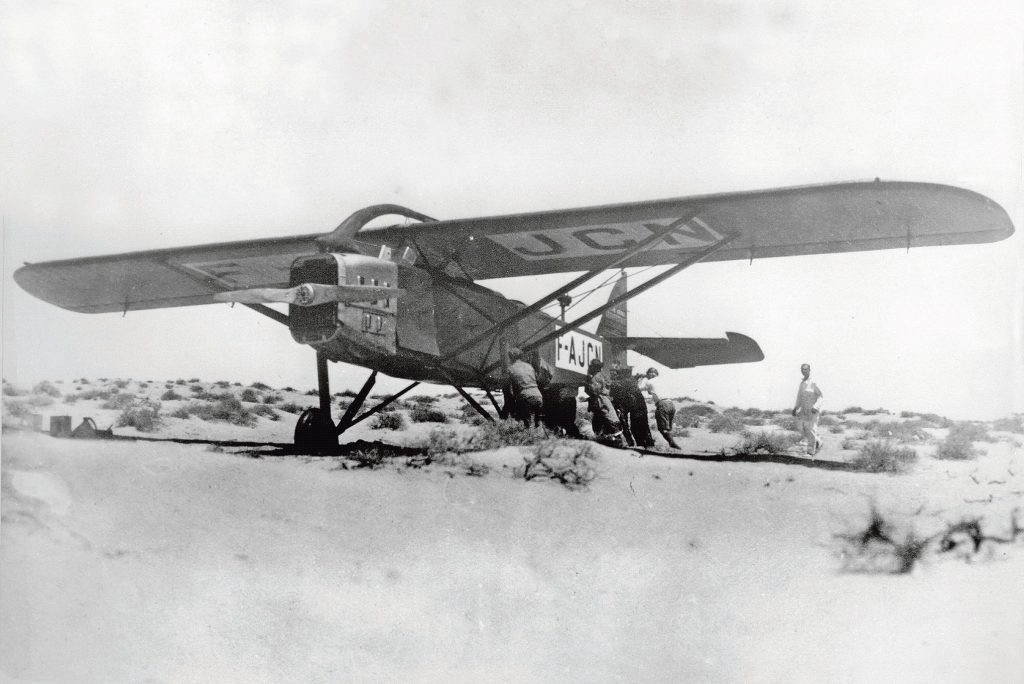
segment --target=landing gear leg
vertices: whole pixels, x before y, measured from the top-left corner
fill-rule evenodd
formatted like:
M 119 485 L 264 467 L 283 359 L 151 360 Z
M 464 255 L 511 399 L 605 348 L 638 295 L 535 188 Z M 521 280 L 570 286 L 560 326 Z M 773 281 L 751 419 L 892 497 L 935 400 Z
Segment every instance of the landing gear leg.
M 317 352 L 317 364 L 319 407 L 307 409 L 301 414 L 296 425 L 294 437 L 295 446 L 301 450 L 316 453 L 331 452 L 337 450 L 338 442 L 336 428 L 331 418 L 330 394 L 327 359 L 321 352 Z

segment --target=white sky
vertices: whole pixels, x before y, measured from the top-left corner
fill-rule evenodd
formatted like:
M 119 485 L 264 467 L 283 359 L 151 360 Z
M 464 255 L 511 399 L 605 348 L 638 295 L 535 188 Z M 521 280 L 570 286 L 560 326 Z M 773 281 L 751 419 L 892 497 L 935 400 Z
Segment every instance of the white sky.
M 5 2 L 0 5 L 0 203 L 4 224 L 3 375 L 18 384 L 77 377 L 190 378 L 315 387 L 314 353 L 293 343 L 286 328 L 240 307 L 219 306 L 92 316 L 66 312 L 25 295 L 9 276 L 22 262 L 330 230 L 359 206 L 395 201 L 440 219 L 877 177 L 958 185 L 988 195 L 1008 210 L 1019 234 L 990 245 L 698 265 L 631 303 L 630 331 L 636 335 L 721 336 L 727 329 L 753 336 L 766 352 L 763 363 L 663 372 L 665 392 L 743 406 L 782 407 L 792 403 L 802 360 L 810 362 L 830 409 L 854 405 L 937 412 L 960 418 L 988 418 L 1024 410 L 1024 285 L 1022 247 L 1024 119 L 1024 13 L 1019 2 L 753 2 L 551 3 L 441 2 L 425 5 L 380 2 L 260 3 Z M 497 282 L 500 290 L 523 300 L 542 295 L 569 277 Z M 366 371 L 333 365 L 332 390 L 359 386 Z

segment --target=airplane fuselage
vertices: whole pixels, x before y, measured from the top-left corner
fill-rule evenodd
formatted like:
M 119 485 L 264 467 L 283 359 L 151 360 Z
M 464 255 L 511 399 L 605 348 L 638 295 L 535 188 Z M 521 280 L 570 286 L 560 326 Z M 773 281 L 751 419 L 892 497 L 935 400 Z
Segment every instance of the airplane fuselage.
M 325 253 L 298 258 L 292 266 L 291 284 L 312 283 L 397 287 L 402 291 L 399 297 L 363 303 L 333 303 L 309 307 L 291 306 L 288 321 L 294 340 L 312 346 L 331 360 L 377 369 L 393 377 L 446 384 L 493 389 L 503 384 L 505 355 L 510 347 L 523 347 L 560 327 L 560 320 L 537 311 L 466 348 L 466 344 L 526 307 L 474 282 L 412 265 L 362 255 Z M 607 343 L 596 335 L 572 330 L 539 346 L 532 360 L 545 362 L 553 372 L 552 384 L 582 385 L 591 359 L 604 359 Z

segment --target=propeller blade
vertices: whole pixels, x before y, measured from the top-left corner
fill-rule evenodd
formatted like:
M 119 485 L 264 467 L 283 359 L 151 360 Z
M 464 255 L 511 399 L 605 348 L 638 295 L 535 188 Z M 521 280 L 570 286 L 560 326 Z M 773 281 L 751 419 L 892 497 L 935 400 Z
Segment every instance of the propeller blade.
M 291 288 L 257 288 L 224 292 L 212 295 L 218 301 L 248 304 L 285 303 L 303 306 L 314 306 L 329 303 L 365 303 L 399 297 L 404 292 L 398 288 L 361 285 L 328 285 L 312 283 L 307 283 Z

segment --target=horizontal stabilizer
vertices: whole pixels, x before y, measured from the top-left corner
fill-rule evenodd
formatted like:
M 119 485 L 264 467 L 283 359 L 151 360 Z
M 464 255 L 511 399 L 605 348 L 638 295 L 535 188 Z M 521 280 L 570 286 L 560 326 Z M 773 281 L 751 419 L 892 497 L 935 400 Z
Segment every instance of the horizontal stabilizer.
M 763 360 L 764 355 L 758 344 L 752 338 L 733 332 L 726 332 L 726 338 L 665 338 L 655 337 L 621 338 L 608 338 L 613 346 L 621 346 L 650 358 L 665 366 L 673 369 L 712 365 L 754 362 Z
M 398 288 L 358 285 L 328 285 L 312 283 L 307 283 L 290 288 L 256 288 L 218 293 L 213 295 L 214 300 L 225 302 L 234 302 L 246 304 L 284 303 L 302 306 L 313 306 L 331 303 L 364 303 L 398 297 L 402 291 Z

